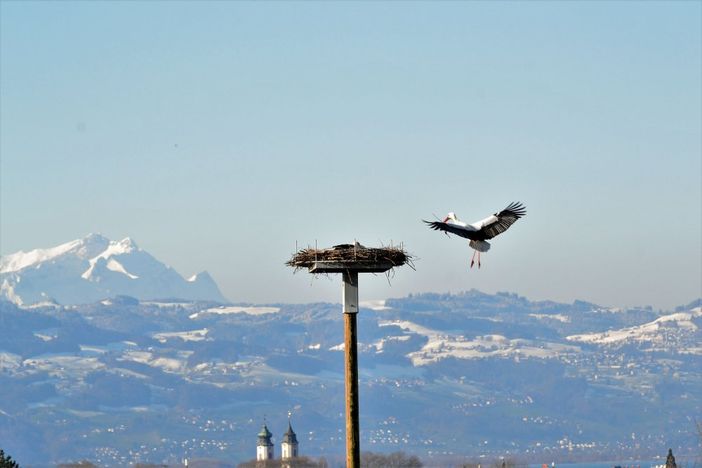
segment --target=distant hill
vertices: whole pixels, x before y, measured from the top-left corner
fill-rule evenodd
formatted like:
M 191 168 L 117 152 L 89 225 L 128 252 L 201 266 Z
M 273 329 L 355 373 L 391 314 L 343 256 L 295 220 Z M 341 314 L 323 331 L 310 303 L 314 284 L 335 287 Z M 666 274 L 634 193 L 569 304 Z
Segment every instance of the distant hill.
M 471 460 L 507 456 L 524 461 L 640 459 L 665 454 L 670 447 L 681 461 L 698 445 L 693 418 L 702 413 L 702 311 L 699 300 L 666 312 L 643 308 L 613 309 L 582 301 L 566 304 L 549 301 L 534 302 L 512 293 L 487 294 L 473 290 L 458 294 L 425 294 L 365 303 L 358 317 L 362 450 L 377 452 L 402 451 L 420 456 L 427 466 L 448 466 L 447 460 Z M 72 307 L 50 304 L 22 308 L 0 299 L 0 442 L 23 465 L 43 465 L 58 461 L 88 459 L 101 465 L 120 466 L 138 462 L 171 462 L 189 458 L 211 458 L 234 463 L 254 458 L 257 434 L 265 417 L 275 439 L 277 456 L 290 410 L 302 454 L 337 459 L 344 451 L 343 322 L 339 304 L 224 305 L 213 301 L 148 301 L 122 296 Z M 135 276 L 144 273 L 119 259 L 126 272 Z
M 50 248 L 16 253 L 0 257 L 0 296 L 18 305 L 28 305 L 46 303 L 56 303 L 64 305 L 86 304 L 120 295 L 131 296 L 143 300 L 150 299 L 177 298 L 183 300 L 205 300 L 227 302 L 214 281 L 206 271 L 186 279 L 139 247 L 129 237 L 116 242 L 98 234 L 91 234 L 85 237 Z

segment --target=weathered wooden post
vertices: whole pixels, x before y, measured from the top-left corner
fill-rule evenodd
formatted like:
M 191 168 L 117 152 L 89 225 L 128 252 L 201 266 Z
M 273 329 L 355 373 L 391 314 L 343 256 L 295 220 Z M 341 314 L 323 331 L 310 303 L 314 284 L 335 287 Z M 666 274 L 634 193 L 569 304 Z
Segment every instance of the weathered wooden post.
M 357 333 L 357 314 L 359 309 L 358 298 L 358 272 L 354 271 L 343 272 L 343 295 L 344 337 L 345 367 L 345 401 L 346 425 L 347 467 L 360 467 L 360 430 L 358 382 Z
M 401 248 L 368 248 L 356 243 L 339 245 L 329 249 L 304 249 L 296 253 L 287 265 L 297 268 L 307 267 L 310 273 L 342 273 L 342 294 L 344 326 L 345 383 L 346 433 L 346 459 L 347 468 L 360 468 L 360 440 L 357 343 L 357 314 L 359 310 L 358 289 L 358 273 L 382 273 L 406 263 L 411 263 L 411 257 Z

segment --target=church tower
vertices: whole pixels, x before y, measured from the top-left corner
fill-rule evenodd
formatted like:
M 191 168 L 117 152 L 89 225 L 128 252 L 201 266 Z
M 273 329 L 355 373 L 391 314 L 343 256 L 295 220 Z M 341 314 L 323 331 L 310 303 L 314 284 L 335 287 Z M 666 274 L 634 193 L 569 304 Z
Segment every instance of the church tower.
M 270 460 L 274 459 L 274 445 L 271 439 L 272 433 L 268 429 L 265 423 L 262 428 L 258 435 L 257 449 L 256 460 L 259 461 L 266 460 Z
M 291 426 L 290 417 L 289 413 L 289 426 L 287 432 L 284 434 L 281 445 L 282 451 L 282 459 L 285 460 L 298 457 L 298 443 L 296 435 Z

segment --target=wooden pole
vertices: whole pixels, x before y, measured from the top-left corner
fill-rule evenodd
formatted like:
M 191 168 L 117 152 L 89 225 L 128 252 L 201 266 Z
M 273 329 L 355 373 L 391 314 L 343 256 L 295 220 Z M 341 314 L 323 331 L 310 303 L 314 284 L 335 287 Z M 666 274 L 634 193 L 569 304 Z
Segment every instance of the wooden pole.
M 343 304 L 345 347 L 345 392 L 346 414 L 346 468 L 360 468 L 360 435 L 359 412 L 358 379 L 357 338 L 358 289 L 358 271 L 348 271 L 343 273 Z

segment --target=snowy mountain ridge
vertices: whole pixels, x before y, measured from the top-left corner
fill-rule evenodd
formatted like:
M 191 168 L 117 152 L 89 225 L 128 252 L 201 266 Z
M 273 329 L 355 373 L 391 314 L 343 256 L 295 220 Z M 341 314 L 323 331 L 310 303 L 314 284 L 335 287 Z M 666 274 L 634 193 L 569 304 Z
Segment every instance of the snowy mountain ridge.
M 55 247 L 43 249 L 35 249 L 28 252 L 20 251 L 15 253 L 0 257 L 0 274 L 15 272 L 56 258 L 73 252 L 78 258 L 90 258 L 105 250 L 111 241 L 99 234 L 91 234 L 85 237 L 68 242 Z
M 24 306 L 45 302 L 54 302 L 65 305 L 84 304 L 119 295 L 127 295 L 140 299 L 173 298 L 188 300 L 209 300 L 219 302 L 227 302 L 208 273 L 202 272 L 186 279 L 139 247 L 131 238 L 127 237 L 119 241 L 113 241 L 99 234 L 90 234 L 82 238 L 49 248 L 16 253 L 0 257 L 0 296 L 16 304 Z

